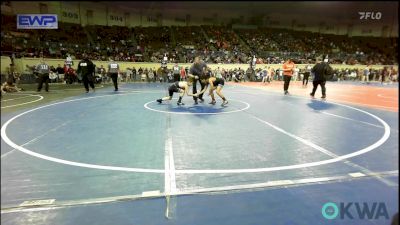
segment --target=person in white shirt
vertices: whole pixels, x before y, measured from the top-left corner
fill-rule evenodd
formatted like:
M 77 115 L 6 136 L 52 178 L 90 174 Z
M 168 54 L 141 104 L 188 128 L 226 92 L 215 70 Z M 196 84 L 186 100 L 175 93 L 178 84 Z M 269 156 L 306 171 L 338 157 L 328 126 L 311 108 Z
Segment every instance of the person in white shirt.
M 216 67 L 218 68 L 214 71 L 215 77 L 219 78 L 223 78 L 221 69 L 219 68 L 221 67 Z
M 365 83 L 369 84 L 369 80 L 370 70 L 369 65 L 368 65 L 364 68 L 363 73 L 362 83 L 363 83 L 367 82 Z
M 133 74 L 131 69 L 129 68 L 127 68 L 126 73 L 126 74 L 125 82 L 131 81 L 131 78 L 132 74 Z
M 168 58 L 166 54 L 165 53 L 163 59 L 161 63 L 161 68 L 165 68 L 163 69 L 167 68 Z
M 297 68 L 294 68 L 294 74 L 293 72 L 294 81 L 300 80 L 299 79 L 299 68 L 295 67 Z
M 73 64 L 73 62 L 72 58 L 70 54 L 67 54 L 67 59 L 66 57 L 65 66 L 66 64 L 69 69 Z
M 266 82 L 270 83 L 270 74 L 269 67 L 267 68 L 268 67 L 264 67 L 264 69 L 262 71 L 262 78 L 263 76 L 262 81 L 262 83 L 265 84 Z

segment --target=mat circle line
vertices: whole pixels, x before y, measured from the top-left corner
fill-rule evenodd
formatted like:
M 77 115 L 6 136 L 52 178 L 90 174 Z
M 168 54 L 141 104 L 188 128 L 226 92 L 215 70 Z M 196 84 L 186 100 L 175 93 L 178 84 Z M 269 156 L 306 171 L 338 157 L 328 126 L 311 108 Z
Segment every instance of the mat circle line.
M 246 102 L 238 100 L 233 99 L 229 99 L 229 101 L 233 101 L 240 102 L 246 105 L 246 107 L 244 108 L 231 111 L 224 112 L 210 113 L 204 112 L 206 113 L 186 112 L 176 112 L 159 110 L 151 108 L 148 105 L 153 102 L 155 102 L 156 101 L 151 101 L 144 104 L 144 107 L 149 110 L 161 113 L 174 114 L 182 114 L 187 115 L 191 114 L 196 115 L 209 115 L 226 114 L 233 113 L 243 111 L 248 109 L 249 107 L 250 109 L 250 104 Z
M 340 161 L 364 154 L 375 149 L 384 143 L 390 137 L 390 127 L 385 121 L 375 115 L 360 109 L 342 104 L 332 102 L 329 104 L 334 104 L 349 108 L 366 114 L 378 120 L 384 126 L 385 131 L 382 137 L 376 142 L 369 146 L 354 152 L 331 159 L 307 163 L 283 166 L 264 168 L 242 169 L 217 169 L 187 170 L 189 169 L 181 170 L 175 170 L 175 174 L 216 174 L 251 173 L 278 171 L 303 168 L 311 167 L 328 164 Z M 9 124 L 16 119 L 24 115 L 40 109 L 69 102 L 81 101 L 90 99 L 114 96 L 117 95 L 103 95 L 99 96 L 89 97 L 69 100 L 50 104 L 32 109 L 17 115 L 7 121 L 1 128 L 1 137 L 8 145 L 15 149 L 35 157 L 54 162 L 73 166 L 96 169 L 117 171 L 151 173 L 165 173 L 165 169 L 157 169 L 135 168 L 126 167 L 108 166 L 76 162 L 52 157 L 34 152 L 15 143 L 7 136 L 6 130 Z M 140 92 L 136 92 L 128 94 L 140 94 Z M 127 94 L 118 94 L 121 95 L 129 95 Z
M 32 101 L 31 101 L 18 104 L 7 106 L 1 107 L 1 109 L 14 107 L 22 105 L 24 105 L 36 102 L 42 100 L 44 97 L 40 95 L 26 94 L 19 94 L 22 95 L 26 95 L 26 97 L 32 96 L 33 97 L 38 97 L 40 98 Z

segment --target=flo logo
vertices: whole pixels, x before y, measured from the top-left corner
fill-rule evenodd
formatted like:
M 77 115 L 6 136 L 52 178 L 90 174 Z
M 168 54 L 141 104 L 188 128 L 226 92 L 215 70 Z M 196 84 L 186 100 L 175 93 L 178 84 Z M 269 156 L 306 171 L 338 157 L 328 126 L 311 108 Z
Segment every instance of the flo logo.
M 366 20 L 371 19 L 376 20 L 380 20 L 382 16 L 382 13 L 380 12 L 358 12 L 360 16 L 360 20 Z
M 358 219 L 369 219 L 367 220 L 379 219 L 382 217 L 389 220 L 389 217 L 385 203 L 379 202 L 381 203 L 374 202 L 371 204 L 365 202 L 361 203 L 355 202 L 342 203 L 344 202 L 339 203 L 339 207 L 337 204 L 330 202 L 323 204 L 322 210 L 322 214 L 324 218 L 330 220 L 335 219 L 338 217 L 341 219 L 355 219 L 358 215 Z M 356 214 L 354 213 L 354 207 Z

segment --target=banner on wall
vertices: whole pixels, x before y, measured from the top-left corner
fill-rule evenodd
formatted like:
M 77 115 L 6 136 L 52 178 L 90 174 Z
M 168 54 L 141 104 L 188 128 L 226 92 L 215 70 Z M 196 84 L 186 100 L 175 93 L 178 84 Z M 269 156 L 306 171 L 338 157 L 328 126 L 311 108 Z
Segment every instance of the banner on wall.
M 17 29 L 58 29 L 58 18 L 57 14 L 18 14 L 17 17 Z

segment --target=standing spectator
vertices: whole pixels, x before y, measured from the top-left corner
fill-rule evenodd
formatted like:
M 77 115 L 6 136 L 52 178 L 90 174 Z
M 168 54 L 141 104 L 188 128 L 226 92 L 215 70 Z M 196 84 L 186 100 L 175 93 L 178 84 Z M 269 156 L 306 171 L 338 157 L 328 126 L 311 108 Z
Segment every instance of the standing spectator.
M 95 67 L 92 61 L 89 59 L 87 54 L 85 53 L 82 55 L 83 59 L 79 62 L 77 72 L 78 74 L 81 78 L 83 82 L 86 92 L 87 94 L 89 91 L 89 84 L 92 89 L 94 93 L 95 89 L 94 84 L 94 79 Z
M 283 65 L 284 84 L 284 93 L 285 95 L 289 94 L 288 90 L 291 78 L 293 74 L 295 67 L 295 65 L 291 59 L 289 58 Z
M 395 75 L 395 69 L 392 67 L 394 66 L 390 67 L 388 77 L 389 78 L 389 82 L 392 83 L 394 79 L 393 79 Z
M 169 83 L 171 83 L 175 80 L 174 79 L 173 75 L 172 70 L 166 69 L 167 77 Z
M 152 68 L 150 68 L 148 74 L 148 81 L 150 82 L 154 82 L 155 80 L 155 78 L 154 73 Z
M 270 78 L 270 82 L 272 82 L 274 79 L 275 75 L 275 71 L 272 67 L 268 67 L 268 73 Z
M 216 67 L 218 68 L 214 71 L 215 77 L 219 78 L 223 78 L 222 73 L 222 69 L 221 71 L 220 67 Z
M 305 70 L 303 78 L 303 85 L 305 88 L 308 84 L 308 82 L 312 67 L 310 66 L 312 65 L 307 65 L 305 69 Z
M 158 78 L 157 76 L 157 72 L 155 67 L 153 67 L 152 71 L 154 79 L 153 82 L 157 82 Z
M 392 66 L 392 72 L 391 73 L 392 77 L 392 81 L 395 82 L 399 81 L 398 80 L 398 71 L 394 68 Z
M 161 62 L 161 67 L 163 68 L 167 68 L 168 59 L 167 54 L 164 54 L 163 58 Z
M 386 78 L 388 77 L 389 73 L 388 69 L 389 70 L 387 66 L 385 66 L 382 71 L 381 74 L 380 79 L 381 77 L 381 84 L 385 84 Z
M 160 66 L 157 71 L 157 76 L 161 84 L 163 82 L 164 80 L 163 74 L 164 76 L 163 70 Z
M 378 72 L 376 69 L 375 70 L 371 70 L 372 77 L 372 81 L 376 81 L 376 76 Z
M 283 80 L 283 70 L 279 68 L 277 69 L 278 79 L 279 81 Z
M 143 73 L 142 76 L 142 81 L 143 79 L 148 82 L 150 81 L 148 76 L 149 72 L 148 74 L 148 68 L 145 68 Z
M 140 66 L 137 72 L 137 76 L 138 80 L 141 80 L 143 72 L 143 70 Z
M 66 57 L 65 65 L 68 67 L 72 67 L 73 63 L 73 61 L 70 55 L 71 54 L 67 54 L 67 59 Z
M 300 80 L 299 79 L 299 72 L 300 72 L 299 68 L 295 67 L 297 68 L 294 68 L 293 77 L 294 77 L 294 81 Z
M 131 81 L 132 74 L 132 70 L 129 68 L 127 68 L 126 73 L 125 82 Z
M 332 67 L 328 64 L 328 59 L 325 59 L 324 62 L 319 62 L 313 67 L 311 71 L 314 75 L 313 84 L 313 89 L 311 93 L 310 92 L 310 96 L 314 98 L 315 93 L 318 86 L 319 85 L 321 86 L 322 96 L 321 98 L 324 99 L 326 98 L 326 90 L 325 86 L 326 82 L 326 77 L 332 75 L 333 71 Z
M 38 74 L 38 83 L 37 92 L 40 92 L 42 88 L 43 84 L 43 81 L 45 84 L 45 91 L 48 92 L 49 90 L 49 77 L 50 69 L 48 65 L 44 62 L 44 58 L 42 58 L 36 68 L 36 70 Z
M 251 81 L 251 77 L 253 72 L 253 69 L 250 67 L 249 67 L 244 74 L 244 80 L 245 82 L 250 81 Z
M 364 73 L 363 69 L 359 68 L 360 69 L 355 69 L 355 72 L 356 70 L 358 80 L 360 80 L 362 82 L 364 78 Z
M 135 67 L 133 67 L 132 72 L 132 77 L 133 75 L 132 79 L 135 81 L 137 81 L 137 72 Z
M 264 85 L 266 81 L 267 82 L 270 83 L 269 78 L 270 75 L 268 70 L 270 69 L 265 66 L 263 70 L 262 71 L 262 82 Z
M 256 68 L 256 64 L 257 60 L 255 56 L 256 55 L 254 55 L 251 62 L 250 68 L 251 68 L 254 72 Z
M 363 72 L 363 76 L 362 83 L 364 83 L 366 81 L 367 84 L 369 84 L 369 80 L 370 70 L 369 65 L 367 65 Z
M 180 72 L 180 77 L 181 81 L 186 81 L 186 71 L 184 67 L 182 65 Z
M 108 74 L 111 78 L 113 82 L 114 86 L 114 91 L 118 91 L 118 76 L 120 72 L 120 68 L 118 63 L 114 61 L 112 57 L 110 57 L 110 62 L 108 66 Z
M 241 82 L 241 78 L 240 77 L 239 72 L 233 72 L 232 79 L 234 82 L 239 83 Z
M 185 70 L 186 78 L 189 73 L 189 67 L 185 67 Z

